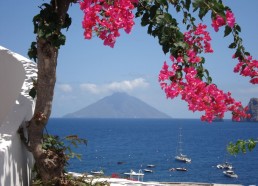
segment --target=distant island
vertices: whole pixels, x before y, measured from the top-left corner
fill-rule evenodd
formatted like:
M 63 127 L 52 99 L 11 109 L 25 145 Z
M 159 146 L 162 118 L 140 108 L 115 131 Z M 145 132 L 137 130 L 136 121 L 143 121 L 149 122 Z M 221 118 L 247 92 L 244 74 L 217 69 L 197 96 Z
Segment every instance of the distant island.
M 125 93 L 118 92 L 111 95 L 112 96 L 107 96 L 100 100 L 86 107 L 72 113 L 67 114 L 63 117 L 68 118 L 152 118 L 150 119 L 157 118 L 171 118 L 170 116 L 164 113 L 149 105 L 137 98 L 129 95 Z

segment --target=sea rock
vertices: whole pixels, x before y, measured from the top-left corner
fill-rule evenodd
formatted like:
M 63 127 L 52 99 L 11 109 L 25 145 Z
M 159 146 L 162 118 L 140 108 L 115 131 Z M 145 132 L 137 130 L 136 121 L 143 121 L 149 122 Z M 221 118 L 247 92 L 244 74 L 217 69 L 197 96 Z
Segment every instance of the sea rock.
M 248 113 L 252 116 L 248 119 L 246 120 L 248 121 L 253 121 L 257 122 L 258 120 L 258 98 L 251 98 L 248 104 Z

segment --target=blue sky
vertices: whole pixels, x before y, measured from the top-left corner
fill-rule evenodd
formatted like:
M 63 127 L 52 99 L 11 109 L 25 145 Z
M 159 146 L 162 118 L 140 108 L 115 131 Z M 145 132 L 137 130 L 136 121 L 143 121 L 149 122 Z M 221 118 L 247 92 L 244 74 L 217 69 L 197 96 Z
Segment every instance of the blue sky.
M 172 100 L 166 98 L 164 93 L 160 88 L 158 81 L 158 75 L 164 61 L 168 59 L 168 55 L 164 55 L 156 39 L 148 35 L 145 27 L 141 27 L 138 20 L 130 35 L 126 34 L 122 31 L 113 49 L 103 45 L 102 41 L 96 37 L 91 40 L 84 40 L 81 24 L 83 15 L 78 4 L 70 8 L 69 13 L 72 18 L 72 24 L 68 31 L 64 32 L 67 38 L 65 46 L 61 47 L 59 55 L 57 71 L 57 80 L 53 105 L 52 117 L 59 117 L 87 106 L 106 96 L 110 95 L 114 92 L 123 91 L 142 100 L 148 104 L 169 115 L 175 118 L 199 118 L 202 113 L 193 113 L 188 111 L 186 103 L 179 98 Z M 32 18 L 39 12 L 38 6 L 45 1 L 26 0 L 0 1 L 0 21 L 1 25 L 0 34 L 0 45 L 20 54 L 27 57 L 27 52 L 31 42 L 35 40 L 35 36 L 33 32 Z M 258 87 L 249 83 L 249 79 L 233 73 L 233 68 L 237 62 L 231 58 L 233 51 L 226 47 L 232 42 L 232 37 L 223 38 L 223 28 L 220 32 L 216 33 L 210 28 L 212 38 L 212 46 L 215 52 L 206 57 L 206 68 L 208 68 L 215 84 L 226 92 L 230 91 L 235 99 L 241 101 L 243 105 L 247 105 L 251 97 L 258 97 Z M 258 0 L 250 0 L 246 1 L 242 0 L 228 0 L 223 2 L 231 8 L 235 15 L 237 23 L 241 26 L 242 30 L 241 37 L 243 38 L 246 49 L 258 60 L 258 53 L 257 49 L 258 43 Z M 210 27 L 210 18 L 209 16 L 203 21 Z M 230 119 L 230 112 L 225 116 Z

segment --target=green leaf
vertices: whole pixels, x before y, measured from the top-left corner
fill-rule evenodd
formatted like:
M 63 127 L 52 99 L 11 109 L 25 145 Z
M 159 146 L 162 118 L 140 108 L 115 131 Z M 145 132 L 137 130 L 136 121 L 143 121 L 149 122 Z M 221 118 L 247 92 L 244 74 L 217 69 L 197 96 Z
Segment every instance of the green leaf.
M 204 71 L 209 78 L 209 71 L 206 69 L 204 69 Z
M 150 19 L 152 19 L 156 16 L 156 12 L 158 8 L 158 6 L 154 5 L 152 7 L 151 5 L 150 12 L 150 16 L 149 14 Z
M 241 27 L 237 24 L 235 27 L 237 31 L 241 32 Z
M 151 22 L 148 27 L 147 33 L 151 35 L 152 33 L 152 28 L 153 24 Z
M 177 79 L 181 79 L 183 75 L 182 71 L 181 70 L 177 70 L 176 73 L 176 75 Z
M 36 89 L 35 87 L 34 87 L 29 91 L 29 95 L 34 99 L 36 96 L 36 92 L 37 94 Z
M 181 8 L 179 5 L 176 5 L 176 11 L 179 12 L 180 12 Z
M 233 49 L 233 48 L 237 48 L 235 47 L 237 46 L 235 42 L 232 43 L 227 47 Z
M 201 7 L 200 6 L 199 14 L 198 15 L 201 20 L 202 20 L 202 18 L 206 15 L 209 10 L 210 9 L 208 9 Z
M 210 77 L 207 78 L 207 83 L 210 84 L 212 83 L 212 78 Z
M 149 23 L 149 12 L 148 14 L 147 12 L 143 14 L 141 21 L 141 25 L 144 26 L 148 25 Z
M 256 144 L 256 142 L 252 139 L 251 138 L 248 142 L 248 147 L 249 151 L 251 151 L 255 148 Z
M 28 55 L 30 59 L 33 59 L 36 63 L 37 55 L 37 48 L 36 47 L 37 43 L 36 42 L 32 42 L 31 45 L 31 46 L 28 51 Z
M 250 56 L 250 53 L 248 52 L 243 53 L 247 56 Z
M 224 33 L 224 37 L 228 36 L 232 31 L 231 26 L 230 28 L 227 24 L 225 27 Z
M 71 16 L 70 18 L 68 13 L 67 15 L 66 13 L 65 21 L 63 25 L 62 24 L 62 28 L 67 28 L 67 31 L 70 26 L 72 22 Z
M 238 57 L 241 58 L 243 57 L 240 49 L 237 49 L 235 53 L 235 57 L 238 58 Z
M 169 52 L 169 47 L 167 45 L 163 45 L 162 48 L 162 49 L 165 54 Z
M 191 2 L 191 0 L 186 0 L 185 4 L 185 8 L 189 11 Z

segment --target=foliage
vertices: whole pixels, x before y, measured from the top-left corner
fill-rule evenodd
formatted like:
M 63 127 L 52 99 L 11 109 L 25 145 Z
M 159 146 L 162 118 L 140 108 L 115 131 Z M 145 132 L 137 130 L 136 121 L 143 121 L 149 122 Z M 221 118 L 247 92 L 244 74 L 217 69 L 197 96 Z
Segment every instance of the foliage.
M 57 160 L 66 166 L 70 164 L 68 162 L 70 158 L 75 158 L 81 159 L 81 155 L 73 152 L 72 147 L 78 147 L 79 144 L 87 144 L 87 140 L 79 138 L 77 135 L 71 135 L 67 136 L 62 139 L 61 140 L 58 136 L 48 135 L 50 134 L 45 134 L 43 138 L 42 148 L 45 150 L 46 154 L 50 154 L 50 156 L 54 156 L 55 153 L 58 156 L 59 160 Z M 66 175 L 56 180 L 49 180 L 48 184 L 46 185 L 54 185 L 59 182 L 59 185 L 89 185 L 88 182 L 82 182 L 84 181 L 67 175 Z M 33 181 L 33 185 L 42 185 L 43 183 L 37 171 L 37 169 L 35 166 L 34 170 L 36 173 L 36 175 Z M 45 183 L 43 184 L 45 185 L 47 184 Z
M 84 175 L 76 177 L 75 177 L 70 174 L 65 174 L 58 182 L 55 180 L 51 180 L 47 183 L 43 183 L 42 180 L 38 179 L 34 179 L 32 185 L 33 186 L 56 186 L 57 184 L 61 186 L 107 186 L 111 185 L 107 182 L 105 181 L 94 181 L 95 178 L 94 177 L 90 178 L 86 178 L 88 177 Z
M 34 79 L 32 79 L 33 85 L 34 86 L 30 89 L 29 94 L 33 99 L 36 97 L 36 93 L 37 93 L 36 89 L 37 85 L 37 81 Z
M 230 143 L 227 147 L 228 152 L 233 155 L 236 155 L 240 153 L 240 152 L 244 154 L 248 151 L 247 150 L 251 152 L 256 146 L 256 145 L 258 142 L 258 140 L 250 139 L 246 140 L 239 140 L 236 142 L 235 143 L 231 142 Z
M 34 28 L 34 34 L 37 34 L 38 39 L 43 38 L 47 41 L 53 46 L 54 46 L 58 49 L 59 49 L 61 45 L 65 45 L 66 36 L 59 30 L 66 28 L 67 31 L 68 29 L 71 24 L 72 20 L 68 13 L 66 15 L 64 21 L 65 22 L 60 22 L 59 17 L 56 12 L 55 9 L 57 7 L 50 5 L 52 4 L 43 3 L 39 8 L 41 9 L 40 13 L 35 16 L 34 16 L 33 20 Z M 34 60 L 35 62 L 37 58 L 37 51 L 36 42 L 32 42 L 29 50 L 28 53 L 29 58 Z
M 63 186 L 109 186 L 110 184 L 108 182 L 104 181 L 94 181 L 94 178 L 87 178 L 84 176 L 75 177 L 69 174 L 66 174 L 64 177 L 60 178 L 59 182 L 58 180 L 58 185 Z M 57 182 L 55 181 L 50 181 L 47 183 L 43 183 L 42 180 L 38 179 L 34 179 L 36 180 L 33 180 L 32 186 L 56 186 Z
M 63 153 L 65 153 L 65 157 L 66 165 L 68 165 L 68 160 L 75 157 L 79 159 L 81 159 L 81 155 L 73 152 L 71 147 L 78 147 L 78 144 L 87 144 L 87 141 L 84 139 L 79 138 L 77 135 L 71 135 L 67 136 L 62 139 L 59 138 L 59 136 L 55 136 L 47 134 L 45 135 L 44 136 L 43 141 L 42 148 L 46 150 L 51 150 L 58 153 L 58 154 Z

